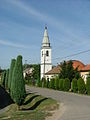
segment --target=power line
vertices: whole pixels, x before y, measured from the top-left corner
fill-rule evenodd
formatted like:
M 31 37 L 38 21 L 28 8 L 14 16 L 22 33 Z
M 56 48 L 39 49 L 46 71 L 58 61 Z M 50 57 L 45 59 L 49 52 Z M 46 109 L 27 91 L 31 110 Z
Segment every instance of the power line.
M 60 60 L 70 57 L 76 56 L 80 54 L 87 53 L 85 52 L 90 52 L 90 49 L 87 50 L 83 51 L 73 54 L 69 55 L 68 55 L 64 57 L 59 57 L 51 59 L 53 60 L 60 59 Z

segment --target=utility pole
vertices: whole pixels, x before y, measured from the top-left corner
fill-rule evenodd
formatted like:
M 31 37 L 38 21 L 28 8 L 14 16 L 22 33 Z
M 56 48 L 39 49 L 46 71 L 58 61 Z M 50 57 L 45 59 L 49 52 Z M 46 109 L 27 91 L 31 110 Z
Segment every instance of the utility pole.
M 43 74 L 44 79 L 45 77 L 45 62 L 46 54 L 44 52 L 43 56 L 44 54 L 44 65 Z

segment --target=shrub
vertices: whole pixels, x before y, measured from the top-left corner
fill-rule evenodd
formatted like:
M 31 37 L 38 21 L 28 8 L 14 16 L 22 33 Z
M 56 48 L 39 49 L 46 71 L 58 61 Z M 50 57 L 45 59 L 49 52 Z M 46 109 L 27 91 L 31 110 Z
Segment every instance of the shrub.
M 6 71 L 4 71 L 1 76 L 1 84 L 4 88 L 5 86 L 5 81 L 6 75 Z
M 86 86 L 87 94 L 90 95 L 90 77 L 88 77 L 86 82 Z
M 75 77 L 72 81 L 72 88 L 71 88 L 74 93 L 76 93 L 78 91 L 77 80 Z
M 13 72 L 12 76 L 11 89 L 11 96 L 14 102 L 19 106 L 22 104 L 26 95 L 25 86 L 25 82 L 23 76 L 23 71 L 22 60 L 22 56 L 19 55 L 17 58 Z
M 63 83 L 64 79 L 59 79 L 59 90 L 63 90 Z
M 46 87 L 46 79 L 44 78 L 42 78 L 42 87 Z
M 9 73 L 8 84 L 8 88 L 10 92 L 11 87 L 12 77 L 13 72 L 16 60 L 14 59 L 12 59 L 11 62 Z
M 84 94 L 85 92 L 85 83 L 83 79 L 81 78 L 79 78 L 77 82 L 78 87 L 78 91 L 80 94 Z
M 49 88 L 49 79 L 47 79 L 46 82 L 46 88 Z
M 38 87 L 42 87 L 42 81 L 39 79 L 38 78 L 37 85 Z
M 59 90 L 59 78 L 57 76 L 55 79 L 55 89 L 58 90 Z
M 9 69 L 7 69 L 6 72 L 5 83 L 5 88 L 8 89 L 8 85 L 9 73 Z
M 50 86 L 49 87 L 53 89 L 55 89 L 55 79 L 53 77 L 50 81 L 50 85 L 49 83 Z
M 63 82 L 63 90 L 65 91 L 69 91 L 70 87 L 70 80 L 67 78 L 65 78 Z

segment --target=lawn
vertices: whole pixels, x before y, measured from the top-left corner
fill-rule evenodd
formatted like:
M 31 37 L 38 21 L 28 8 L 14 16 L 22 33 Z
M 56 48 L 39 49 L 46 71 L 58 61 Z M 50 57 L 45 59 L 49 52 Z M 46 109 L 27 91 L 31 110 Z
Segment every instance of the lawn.
M 56 101 L 49 98 L 46 98 L 42 96 L 33 94 L 34 93 L 29 93 L 25 99 L 24 104 L 21 106 L 21 110 L 19 111 L 17 110 L 17 106 L 16 104 L 12 104 L 8 106 L 6 111 L 2 114 L 0 114 L 0 120 L 45 120 L 45 117 L 48 116 L 53 115 L 49 112 L 54 110 L 57 109 L 58 109 L 58 103 Z

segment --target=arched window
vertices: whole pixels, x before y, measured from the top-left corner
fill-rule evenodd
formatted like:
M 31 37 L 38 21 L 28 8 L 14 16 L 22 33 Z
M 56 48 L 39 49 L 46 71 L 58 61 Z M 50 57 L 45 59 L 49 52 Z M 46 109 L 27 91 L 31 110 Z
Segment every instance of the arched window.
M 42 58 L 43 56 L 43 50 L 42 52 Z
M 46 56 L 49 56 L 49 51 L 47 49 L 46 54 Z

